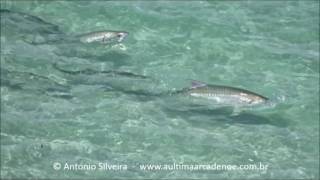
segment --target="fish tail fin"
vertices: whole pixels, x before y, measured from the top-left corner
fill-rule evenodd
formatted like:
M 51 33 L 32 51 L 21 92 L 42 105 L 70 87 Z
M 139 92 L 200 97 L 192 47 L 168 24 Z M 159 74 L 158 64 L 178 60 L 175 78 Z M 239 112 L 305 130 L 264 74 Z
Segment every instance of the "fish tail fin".
M 191 88 L 197 88 L 206 86 L 208 85 L 204 82 L 192 79 L 186 79 L 191 82 Z

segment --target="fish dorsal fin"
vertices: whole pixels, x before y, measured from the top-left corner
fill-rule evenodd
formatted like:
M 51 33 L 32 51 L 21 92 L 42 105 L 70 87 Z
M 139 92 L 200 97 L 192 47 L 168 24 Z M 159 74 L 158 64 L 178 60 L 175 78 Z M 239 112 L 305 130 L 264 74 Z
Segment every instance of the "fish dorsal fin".
M 191 84 L 191 88 L 196 88 L 203 87 L 207 86 L 207 84 L 203 82 L 194 80 L 192 80 Z

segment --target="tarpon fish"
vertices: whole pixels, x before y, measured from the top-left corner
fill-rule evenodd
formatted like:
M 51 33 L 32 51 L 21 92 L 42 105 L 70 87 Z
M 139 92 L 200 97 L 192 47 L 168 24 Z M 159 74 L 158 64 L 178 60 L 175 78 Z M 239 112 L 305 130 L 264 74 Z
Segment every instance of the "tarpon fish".
M 19 12 L 17 12 L 5 9 L 0 9 L 1 17 L 1 30 L 7 34 L 11 34 L 15 32 L 20 36 L 24 36 L 25 41 L 36 45 L 58 43 L 76 43 L 80 42 L 85 43 L 94 43 L 113 44 L 120 43 L 128 36 L 128 32 L 122 31 L 113 31 L 107 30 L 91 32 L 83 34 L 77 35 L 70 35 L 66 34 L 60 30 L 59 26 L 45 21 L 38 17 Z
M 43 42 L 35 42 L 32 44 L 50 44 L 55 43 L 53 44 L 66 43 L 83 43 L 87 44 L 92 43 L 111 44 L 115 44 L 120 43 L 128 36 L 128 32 L 122 31 L 110 31 L 107 30 L 103 31 L 99 31 L 82 34 L 73 36 L 74 35 L 64 35 L 59 37 L 54 40 L 47 41 Z
M 82 43 L 90 43 L 99 42 L 105 44 L 116 43 L 120 43 L 128 36 L 128 32 L 120 31 L 98 31 L 96 32 L 92 32 L 80 35 L 77 36 Z
M 241 106 L 249 106 L 256 105 L 264 103 L 268 101 L 268 98 L 259 94 L 244 89 L 233 87 L 218 85 L 209 85 L 205 83 L 197 81 L 192 81 L 192 85 L 191 88 L 183 89 L 185 90 L 180 91 L 180 93 L 186 94 L 192 97 L 203 98 L 214 101 L 215 103 L 220 104 L 236 106 L 240 105 Z

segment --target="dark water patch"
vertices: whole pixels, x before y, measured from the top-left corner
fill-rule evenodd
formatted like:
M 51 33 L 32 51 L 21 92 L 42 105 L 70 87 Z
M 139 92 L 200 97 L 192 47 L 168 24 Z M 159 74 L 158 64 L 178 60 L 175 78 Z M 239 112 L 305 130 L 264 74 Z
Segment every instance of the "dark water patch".
M 1 32 L 8 38 L 18 38 L 30 43 L 50 41 L 50 40 L 59 39 L 64 36 L 64 33 L 60 30 L 59 26 L 46 21 L 38 17 L 30 15 L 25 13 L 17 12 L 5 9 L 1 9 Z
M 92 55 L 88 54 L 79 56 L 82 58 L 91 59 L 101 62 L 112 62 L 114 67 L 114 68 L 118 68 L 124 66 L 129 65 L 131 64 L 130 59 L 131 61 L 131 57 L 127 54 L 115 51 L 109 51 L 109 52 L 98 54 L 100 55 Z
M 261 115 L 257 115 L 246 112 L 243 113 L 238 114 L 240 115 L 234 116 L 233 116 L 230 118 L 232 123 L 250 124 L 257 125 L 268 124 L 280 127 L 287 127 L 289 124 L 287 119 L 279 117 L 279 115 L 273 115 L 277 117 L 277 119 L 275 122 L 272 115 L 271 117 L 270 115 L 267 117 Z
M 63 34 L 62 30 L 61 32 L 59 26 L 48 22 L 38 17 L 27 14 L 26 13 L 16 12 L 6 9 L 2 9 L 0 10 L 1 14 L 1 25 L 4 26 L 10 26 L 15 27 L 17 31 L 22 32 L 30 33 L 34 33 L 38 32 L 38 33 L 59 34 Z
M 113 77 L 121 76 L 124 77 L 131 78 L 148 79 L 149 77 L 142 75 L 137 74 L 129 72 L 122 71 L 110 70 L 102 70 L 102 71 L 91 69 L 86 69 L 75 71 L 67 70 L 63 69 L 60 67 L 55 63 L 54 62 L 53 66 L 55 69 L 61 72 L 72 75 L 90 75 L 105 74 L 106 76 Z
M 85 45 L 80 44 L 75 44 L 75 45 L 71 47 L 67 45 L 63 44 L 64 45 L 58 45 L 55 54 L 63 58 L 75 58 L 88 59 L 86 60 L 93 62 L 91 63 L 102 62 L 110 62 L 113 64 L 113 68 L 117 68 L 131 64 L 131 56 L 125 53 L 114 50 L 113 49 L 112 51 L 110 46 L 105 47 L 100 45 L 101 46 L 85 44 Z
M 105 91 L 111 92 L 110 91 L 118 93 L 120 95 L 126 95 L 130 97 L 131 99 L 139 102 L 143 102 L 152 101 L 156 100 L 156 99 L 161 97 L 163 95 L 160 93 L 156 93 L 146 90 L 148 89 L 143 89 L 131 90 L 126 88 L 113 86 L 111 84 L 111 87 Z
M 53 80 L 48 77 L 40 75 L 35 73 L 29 72 L 22 72 L 18 71 L 8 70 L 4 68 L 1 68 L 1 87 L 7 86 L 10 90 L 15 91 L 20 91 L 20 92 L 28 94 L 29 93 L 43 95 L 48 95 L 53 97 L 57 97 L 69 99 L 73 97 L 70 93 L 70 87 L 67 85 L 63 85 Z
M 10 89 L 11 90 L 22 90 L 23 88 L 21 84 L 19 83 L 13 83 L 7 79 L 5 79 L 1 78 L 1 82 L 0 86 L 2 87 L 6 87 Z

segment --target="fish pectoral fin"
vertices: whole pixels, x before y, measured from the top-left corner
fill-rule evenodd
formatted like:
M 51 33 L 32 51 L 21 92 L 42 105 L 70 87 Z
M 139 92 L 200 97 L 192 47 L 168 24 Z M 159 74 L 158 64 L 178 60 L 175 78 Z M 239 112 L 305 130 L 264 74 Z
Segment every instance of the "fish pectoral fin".
M 231 115 L 232 116 L 238 116 L 242 111 L 243 110 L 239 107 L 234 107 L 232 112 Z
M 105 37 L 104 36 L 101 42 L 103 43 L 107 43 L 107 38 Z
M 207 86 L 207 84 L 203 82 L 195 80 L 191 80 L 191 88 L 197 88 Z

